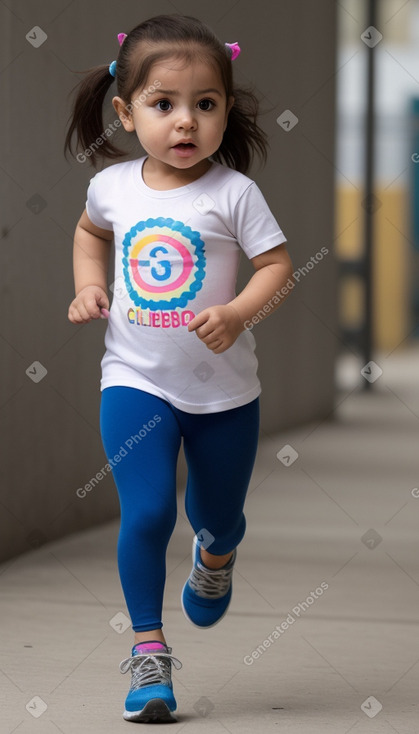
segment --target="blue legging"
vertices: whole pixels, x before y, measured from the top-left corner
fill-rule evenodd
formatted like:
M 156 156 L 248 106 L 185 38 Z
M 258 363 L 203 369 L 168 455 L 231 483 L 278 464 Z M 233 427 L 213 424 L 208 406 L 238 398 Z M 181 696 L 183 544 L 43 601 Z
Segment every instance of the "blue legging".
M 259 427 L 259 398 L 241 407 L 215 413 L 192 414 L 180 410 L 161 398 L 132 387 L 109 387 L 102 391 L 100 422 L 103 445 L 110 464 L 119 496 L 121 517 L 117 551 L 120 580 L 134 631 L 146 631 L 162 628 L 162 609 L 166 570 L 166 550 L 177 519 L 176 468 L 182 436 L 188 471 L 185 504 L 186 513 L 195 534 L 203 530 L 203 538 L 210 545 L 203 545 L 214 555 L 225 555 L 237 546 L 245 534 L 246 523 L 243 507 L 256 456 Z

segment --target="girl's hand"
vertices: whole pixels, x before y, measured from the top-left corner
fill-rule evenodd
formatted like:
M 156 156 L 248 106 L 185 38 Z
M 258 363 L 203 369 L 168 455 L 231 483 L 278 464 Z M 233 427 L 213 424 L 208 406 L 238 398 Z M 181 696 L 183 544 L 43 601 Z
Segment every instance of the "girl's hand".
M 229 305 L 218 305 L 202 310 L 188 325 L 188 331 L 195 331 L 196 334 L 214 354 L 222 353 L 230 347 L 245 328 L 237 312 L 233 306 Z
M 109 300 L 107 294 L 100 286 L 87 286 L 81 290 L 69 306 L 68 317 L 71 322 L 75 324 L 83 323 L 87 323 L 93 319 L 102 318 L 106 318 L 105 314 L 101 314 L 103 308 L 106 312 L 109 307 Z

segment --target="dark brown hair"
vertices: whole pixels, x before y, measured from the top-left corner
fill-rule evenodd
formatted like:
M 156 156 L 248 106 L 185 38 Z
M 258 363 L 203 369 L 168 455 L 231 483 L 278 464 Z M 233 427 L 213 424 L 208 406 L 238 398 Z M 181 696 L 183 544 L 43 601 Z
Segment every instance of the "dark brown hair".
M 243 173 L 247 173 L 256 152 L 266 162 L 268 141 L 266 134 L 258 125 L 259 101 L 251 90 L 234 86 L 230 50 L 219 40 L 208 26 L 194 17 L 175 14 L 156 16 L 141 23 L 128 34 L 119 50 L 116 66 L 116 78 L 118 94 L 128 105 L 132 96 L 146 81 L 153 64 L 167 58 L 183 59 L 188 63 L 197 60 L 212 64 L 220 74 L 227 100 L 232 95 L 236 99 L 229 113 L 227 125 L 220 147 L 212 156 L 214 160 Z M 117 158 L 126 155 L 105 136 L 102 112 L 105 97 L 114 80 L 107 64 L 88 70 L 77 88 L 64 149 L 73 155 L 72 136 L 76 133 L 77 145 L 88 152 L 95 167 L 98 157 Z

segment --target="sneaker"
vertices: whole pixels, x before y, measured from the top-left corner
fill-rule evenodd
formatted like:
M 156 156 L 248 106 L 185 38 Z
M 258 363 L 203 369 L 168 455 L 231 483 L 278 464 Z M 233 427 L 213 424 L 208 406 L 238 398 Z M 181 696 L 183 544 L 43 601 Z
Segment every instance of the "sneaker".
M 231 600 L 232 590 L 232 574 L 237 552 L 235 548 L 231 558 L 226 565 L 219 569 L 210 569 L 201 561 L 200 550 L 201 544 L 194 536 L 192 555 L 193 567 L 190 575 L 182 590 L 181 601 L 184 614 L 189 621 L 196 626 L 207 628 L 211 627 L 218 623 L 226 613 Z
M 173 693 L 171 678 L 171 663 L 179 670 L 183 664 L 176 658 L 171 655 L 172 649 L 159 641 L 149 641 L 136 644 L 132 649 L 132 655 L 120 663 L 119 667 L 122 674 L 131 670 L 132 676 L 130 689 L 125 702 L 125 710 L 122 717 L 126 720 L 137 722 L 164 722 L 177 721 L 173 714 L 177 706 Z

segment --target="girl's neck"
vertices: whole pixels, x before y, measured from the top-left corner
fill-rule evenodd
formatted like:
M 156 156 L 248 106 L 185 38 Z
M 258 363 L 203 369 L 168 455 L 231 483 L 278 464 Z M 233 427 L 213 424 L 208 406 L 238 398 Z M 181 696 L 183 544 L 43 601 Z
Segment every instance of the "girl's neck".
M 153 159 L 148 156 L 144 162 L 142 169 L 142 177 L 144 182 L 149 188 L 162 191 L 169 190 L 185 186 L 195 181 L 205 174 L 211 167 L 212 163 L 209 159 L 205 159 L 192 168 L 183 170 L 172 167 Z

